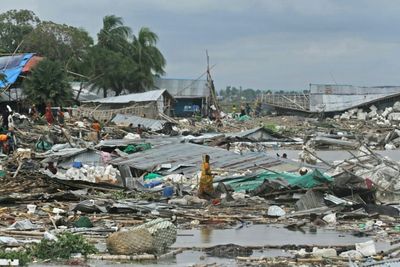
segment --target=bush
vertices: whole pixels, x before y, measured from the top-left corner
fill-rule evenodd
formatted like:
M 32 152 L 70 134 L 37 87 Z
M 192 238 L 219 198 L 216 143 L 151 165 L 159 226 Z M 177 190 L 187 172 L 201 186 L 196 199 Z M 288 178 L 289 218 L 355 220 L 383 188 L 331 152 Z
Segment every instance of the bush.
M 0 259 L 7 259 L 14 260 L 18 259 L 19 261 L 19 265 L 22 266 L 26 266 L 30 261 L 31 263 L 31 257 L 29 253 L 29 252 L 23 250 L 19 251 L 10 251 L 0 250 Z
M 75 235 L 68 232 L 59 234 L 57 237 L 59 239 L 56 241 L 44 239 L 39 243 L 34 246 L 32 250 L 32 255 L 37 258 L 42 260 L 47 259 L 66 259 L 70 258 L 70 255 L 74 253 L 80 253 L 85 256 L 92 254 L 97 252 L 97 249 L 91 244 L 81 235 Z

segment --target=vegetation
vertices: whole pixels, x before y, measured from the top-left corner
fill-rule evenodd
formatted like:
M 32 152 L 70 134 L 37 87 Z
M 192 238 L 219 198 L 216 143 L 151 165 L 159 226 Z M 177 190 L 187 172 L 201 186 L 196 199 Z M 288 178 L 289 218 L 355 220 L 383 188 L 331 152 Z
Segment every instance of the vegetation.
M 70 255 L 74 253 L 80 253 L 85 256 L 92 254 L 97 252 L 97 249 L 91 244 L 87 242 L 82 235 L 75 235 L 68 232 L 59 234 L 57 237 L 59 240 L 55 241 L 44 239 L 42 239 L 41 242 L 35 245 L 32 250 L 32 256 L 36 258 L 44 260 L 46 259 L 50 259 L 54 260 L 59 259 L 66 259 L 70 258 Z
M 222 89 L 219 94 L 222 98 L 228 102 L 233 102 L 235 103 L 243 101 L 248 102 L 252 102 L 256 100 L 263 92 L 264 91 L 251 89 L 250 88 L 242 90 L 242 87 L 238 88 L 233 86 L 227 86 L 226 89 Z M 265 91 L 264 93 L 268 92 L 269 91 Z
M 57 106 L 64 105 L 70 101 L 72 97 L 72 90 L 69 83 L 68 84 L 68 79 L 64 70 L 61 63 L 57 61 L 52 61 L 48 59 L 45 59 L 38 63 L 38 64 L 30 76 L 25 79 L 23 85 L 24 89 L 24 93 L 31 102 L 36 103 L 50 103 Z
M 117 95 L 126 92 L 140 92 L 152 87 L 154 83 L 154 78 L 165 73 L 164 69 L 166 64 L 165 58 L 157 47 L 158 35 L 146 27 L 141 28 L 135 37 L 131 28 L 123 23 L 123 19 L 114 15 L 104 16 L 103 25 L 97 35 L 98 41 L 95 45 L 93 39 L 86 30 L 63 24 L 59 24 L 51 21 L 43 21 L 30 10 L 11 10 L 0 14 L 0 52 L 4 53 L 23 52 L 34 52 L 56 63 L 47 63 L 59 68 L 45 76 L 43 72 L 35 78 L 35 84 L 31 81 L 24 84 L 28 95 L 33 96 L 33 91 L 38 92 L 54 82 L 49 80 L 50 75 L 64 73 L 62 83 L 63 86 L 65 81 L 64 77 L 82 82 L 89 82 L 93 84 L 93 88 L 103 91 L 104 96 L 107 96 L 107 92 L 112 91 Z M 56 103 L 65 101 L 72 96 L 64 85 L 57 95 L 53 86 L 32 100 L 37 101 L 51 100 Z M 67 91 L 67 95 L 59 101 L 55 100 Z M 51 97 L 44 97 L 45 94 L 52 95 Z M 40 85 L 34 90 L 33 85 Z
M 31 262 L 31 256 L 29 252 L 29 251 L 22 250 L 18 251 L 6 251 L 3 249 L 1 250 L 0 251 L 0 259 L 7 259 L 14 260 L 18 259 L 19 260 L 19 264 L 20 266 L 24 266 L 28 265 L 29 262 Z
M 80 253 L 84 256 L 98 252 L 98 250 L 91 244 L 81 235 L 75 235 L 68 232 L 57 235 L 57 241 L 50 240 L 46 239 L 42 239 L 39 243 L 35 244 L 31 247 L 24 249 L 16 251 L 12 251 L 0 250 L 0 258 L 13 260 L 18 259 L 20 266 L 26 266 L 35 259 L 46 260 L 50 259 L 51 260 L 69 259 L 72 253 Z

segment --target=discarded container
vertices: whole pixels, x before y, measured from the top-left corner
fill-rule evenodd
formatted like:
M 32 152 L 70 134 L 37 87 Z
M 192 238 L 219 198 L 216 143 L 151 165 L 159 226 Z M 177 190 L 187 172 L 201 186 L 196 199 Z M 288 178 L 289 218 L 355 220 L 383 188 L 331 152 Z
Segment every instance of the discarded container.
M 72 167 L 77 168 L 78 168 L 78 169 L 83 167 L 83 166 L 82 162 L 73 162 Z
M 172 197 L 174 193 L 174 187 L 172 186 L 168 186 L 164 188 L 163 191 L 163 197 Z
M 272 206 L 271 205 L 268 209 L 268 213 L 267 211 L 268 216 L 276 217 L 280 217 L 285 215 L 286 213 L 283 209 L 278 206 L 274 206 L 276 205 Z

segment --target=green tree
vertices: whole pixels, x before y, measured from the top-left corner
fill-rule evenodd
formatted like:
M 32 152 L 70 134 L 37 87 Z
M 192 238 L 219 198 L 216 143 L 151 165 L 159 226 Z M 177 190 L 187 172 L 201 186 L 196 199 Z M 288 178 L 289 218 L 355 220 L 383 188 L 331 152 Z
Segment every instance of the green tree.
M 23 92 L 27 98 L 34 103 L 38 104 L 47 103 L 51 103 L 54 105 L 63 105 L 71 101 L 73 94 L 65 71 L 62 64 L 56 61 L 52 61 L 48 59 L 44 59 L 33 69 L 32 74 L 25 79 L 23 83 Z
M 165 73 L 164 69 L 166 64 L 166 60 L 160 51 L 156 46 L 158 39 L 157 33 L 152 32 L 148 27 L 142 27 L 137 36 L 133 36 L 133 40 L 131 48 L 133 60 L 137 64 L 136 81 L 135 85 L 135 90 L 140 91 L 144 91 L 149 88 L 152 88 L 154 84 L 154 77 L 157 76 L 164 75 Z
M 122 18 L 114 15 L 108 15 L 103 18 L 103 27 L 97 35 L 98 39 L 98 44 L 101 48 L 105 48 L 111 50 L 115 52 L 121 52 L 127 55 L 129 48 L 129 41 L 131 37 L 131 33 L 132 31 L 130 27 L 124 25 Z
M 11 53 L 15 51 L 15 50 L 22 41 L 26 42 L 25 38 L 28 34 L 32 32 L 34 28 L 41 20 L 36 16 L 34 12 L 27 10 L 11 10 L 0 14 L 0 51 L 7 53 Z
M 103 96 L 107 97 L 108 90 L 114 91 L 116 95 L 120 95 L 125 90 L 131 89 L 135 78 L 137 67 L 133 61 L 125 56 L 121 53 L 117 52 L 97 46 L 95 46 L 89 50 L 87 65 L 89 63 L 91 70 L 91 77 L 97 77 L 93 79 L 94 89 L 101 90 L 103 91 Z
M 93 44 L 93 40 L 85 30 L 63 24 L 59 24 L 49 21 L 45 21 L 38 24 L 34 30 L 26 36 L 26 41 L 23 46 L 24 51 L 31 51 L 39 54 L 51 60 L 59 61 L 72 66 L 71 69 L 78 65 L 79 60 L 83 57 L 89 47 Z

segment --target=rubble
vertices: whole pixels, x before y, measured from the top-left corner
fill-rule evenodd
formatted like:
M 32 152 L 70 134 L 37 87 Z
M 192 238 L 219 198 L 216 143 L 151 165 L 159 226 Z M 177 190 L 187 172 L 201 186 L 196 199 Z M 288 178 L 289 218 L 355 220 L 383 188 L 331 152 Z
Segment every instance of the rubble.
M 238 244 L 226 245 L 221 244 L 202 250 L 210 257 L 227 257 L 236 262 L 269 263 L 273 262 L 303 264 L 324 264 L 329 260 L 340 264 L 349 258 L 360 263 L 379 255 L 378 243 L 365 242 L 371 239 L 396 241 L 400 236 L 399 218 L 400 188 L 397 177 L 400 170 L 400 164 L 373 151 L 371 147 L 396 149 L 400 144 L 400 130 L 395 119 L 400 103 L 383 111 L 372 105 L 370 110 L 352 109 L 335 118 L 321 121 L 296 117 L 247 118 L 240 120 L 227 116 L 220 125 L 208 119 L 197 121 L 190 119 L 176 120 L 163 115 L 160 120 L 147 120 L 150 125 L 139 134 L 134 123 L 140 119 L 126 115 L 118 117 L 123 121 L 132 121 L 133 126 L 109 124 L 102 127 L 101 142 L 91 136 L 90 122 L 86 119 L 70 117 L 64 127 L 35 124 L 28 126 L 16 124 L 16 136 L 19 144 L 16 151 L 2 154 L 0 177 L 2 184 L 0 201 L 4 206 L 0 210 L 0 243 L 6 247 L 28 248 L 44 239 L 57 240 L 59 232 L 66 232 L 86 238 L 92 243 L 107 244 L 105 248 L 95 254 L 86 255 L 87 259 L 106 260 L 146 260 L 159 261 L 191 249 L 179 242 L 184 237 L 193 240 L 195 236 L 181 234 L 186 229 L 220 229 L 242 231 L 260 224 L 266 224 L 289 231 L 309 234 L 316 229 L 334 229 L 339 234 L 368 235 L 368 239 L 357 240 L 345 246 L 330 247 L 318 242 L 305 246 L 294 246 L 289 239 L 277 249 L 302 251 L 297 257 L 253 258 L 252 253 L 257 246 Z M 196 196 L 202 154 L 209 154 L 216 196 L 209 200 Z M 327 149 L 352 149 L 348 158 L 333 162 L 317 155 L 320 148 Z M 301 149 L 299 158 L 288 158 L 275 149 Z M 267 247 L 271 240 L 263 238 L 263 248 Z M 171 124 L 170 131 L 160 126 L 164 125 Z M 374 130 L 381 122 L 388 126 L 379 126 L 379 132 Z

